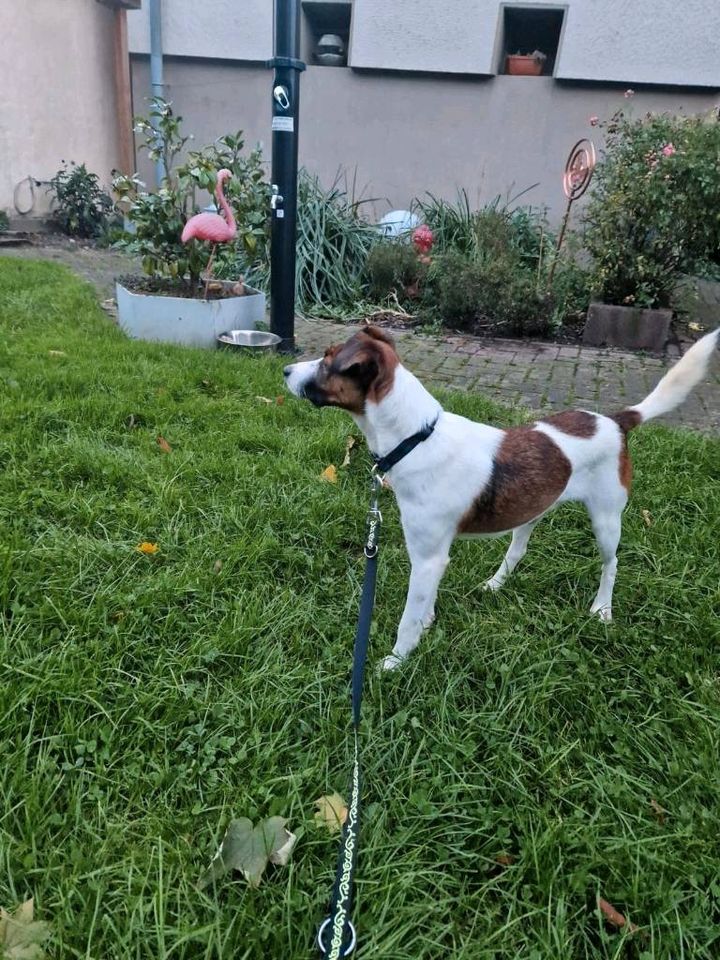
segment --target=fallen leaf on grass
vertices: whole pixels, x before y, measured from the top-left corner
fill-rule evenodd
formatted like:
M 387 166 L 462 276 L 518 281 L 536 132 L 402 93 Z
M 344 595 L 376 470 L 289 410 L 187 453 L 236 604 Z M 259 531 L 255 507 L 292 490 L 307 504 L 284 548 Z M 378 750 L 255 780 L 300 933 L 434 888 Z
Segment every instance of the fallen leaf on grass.
M 351 451 L 356 444 L 357 441 L 355 437 L 351 435 L 347 438 L 345 450 L 345 455 L 341 466 L 346 467 L 350 465 L 350 457 Z
M 511 855 L 507 854 L 500 854 L 495 857 L 495 862 L 502 866 L 511 866 L 515 862 L 515 858 Z
M 621 930 L 626 927 L 631 934 L 637 933 L 639 929 L 636 925 L 630 922 L 617 910 L 607 901 L 599 897 L 598 900 L 598 907 L 607 920 L 614 926 Z
M 61 350 L 48 350 L 49 356 L 62 357 L 63 357 L 67 356 L 66 352 Z
M 137 545 L 135 549 L 139 552 L 146 555 L 152 555 L 156 554 L 159 550 L 159 546 L 155 543 L 144 541 Z
M 650 527 L 653 523 L 651 513 L 646 509 L 641 510 L 641 514 L 646 525 L 646 526 Z
M 337 475 L 337 471 L 336 467 L 332 463 L 323 470 L 321 474 L 321 478 L 327 482 L 332 483 L 337 483 L 338 480 Z
M 255 398 L 257 401 L 262 402 L 269 405 L 274 403 L 272 402 L 275 402 L 270 398 L 269 398 L 262 396 L 257 396 L 256 394 Z
M 277 405 L 283 405 L 285 401 L 285 396 L 282 395 L 278 395 L 275 401 Z
M 665 821 L 665 816 L 668 811 L 661 807 L 659 803 L 654 799 L 650 799 L 650 805 L 655 815 L 657 820 L 660 825 L 664 825 Z
M 50 932 L 48 923 L 34 920 L 34 903 L 32 897 L 18 907 L 12 916 L 0 907 L 0 955 L 6 960 L 43 960 L 45 954 L 40 945 L 48 938 Z
M 221 572 L 223 566 L 223 562 L 221 559 L 217 559 L 214 564 L 213 568 L 215 573 L 217 574 Z
M 201 888 L 218 879 L 233 869 L 240 870 L 251 886 L 258 887 L 266 867 L 269 862 L 285 866 L 296 841 L 296 837 L 285 828 L 286 818 L 275 816 L 259 822 L 254 826 L 249 818 L 241 818 L 231 821 L 219 849 L 210 866 L 199 882 Z
M 157 436 L 156 441 L 158 446 L 162 452 L 168 454 L 172 452 L 172 448 L 165 438 L 160 435 Z
M 348 809 L 344 800 L 337 792 L 332 794 L 320 797 L 315 801 L 315 805 L 318 809 L 314 816 L 316 823 L 320 826 L 324 827 L 331 833 L 336 833 L 340 831 L 348 816 Z
M 694 332 L 704 332 L 705 328 L 702 324 L 693 321 L 688 323 L 688 329 Z

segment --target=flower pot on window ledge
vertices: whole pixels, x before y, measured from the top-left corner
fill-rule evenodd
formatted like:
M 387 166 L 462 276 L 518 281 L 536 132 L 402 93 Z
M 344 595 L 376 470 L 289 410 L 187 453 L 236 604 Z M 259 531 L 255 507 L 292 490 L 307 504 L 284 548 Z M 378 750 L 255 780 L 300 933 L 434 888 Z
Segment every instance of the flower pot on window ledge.
M 632 350 L 641 350 L 656 354 L 664 354 L 668 341 L 673 313 L 672 309 L 651 309 L 616 305 L 597 302 L 590 304 L 583 334 L 583 345 L 602 347 L 617 347 Z
M 543 71 L 546 59 L 546 55 L 538 51 L 528 55 L 515 54 L 506 56 L 506 74 L 518 76 L 540 76 Z

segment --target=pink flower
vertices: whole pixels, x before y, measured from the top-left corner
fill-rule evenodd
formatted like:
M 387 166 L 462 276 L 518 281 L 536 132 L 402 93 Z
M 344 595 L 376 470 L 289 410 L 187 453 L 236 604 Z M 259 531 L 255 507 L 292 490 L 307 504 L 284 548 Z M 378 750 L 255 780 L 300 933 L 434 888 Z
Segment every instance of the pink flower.
M 624 96 L 626 99 L 634 96 L 635 92 L 633 89 L 629 88 L 624 92 Z
M 592 127 L 597 126 L 599 122 L 599 120 L 598 116 L 594 115 L 589 118 L 589 122 Z
M 426 254 L 431 250 L 434 242 L 434 237 L 430 228 L 426 225 L 421 225 L 412 233 L 412 241 L 419 253 Z
M 672 143 L 667 143 L 662 149 L 663 156 L 668 157 L 674 155 L 677 151 Z

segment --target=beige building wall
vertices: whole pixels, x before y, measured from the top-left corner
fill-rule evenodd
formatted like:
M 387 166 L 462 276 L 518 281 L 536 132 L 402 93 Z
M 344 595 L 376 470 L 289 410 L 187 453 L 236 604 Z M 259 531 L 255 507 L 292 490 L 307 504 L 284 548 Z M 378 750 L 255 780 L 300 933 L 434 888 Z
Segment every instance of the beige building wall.
M 569 149 L 579 138 L 591 136 L 601 148 L 601 132 L 588 123 L 592 115 L 607 117 L 621 107 L 641 116 L 646 110 L 698 112 L 710 109 L 717 101 L 717 91 L 639 90 L 631 100 L 624 99 L 622 87 L 583 86 L 558 82 L 549 77 L 534 78 L 501 76 L 486 80 L 356 72 L 348 69 L 310 66 L 301 78 L 300 162 L 329 185 L 344 170 L 366 197 L 380 198 L 375 205 L 376 215 L 405 206 L 428 191 L 451 200 L 464 187 L 474 205 L 488 202 L 497 195 L 511 196 L 532 186 L 520 202 L 547 207 L 556 224 L 565 210 L 560 177 Z M 270 161 L 270 95 L 272 72 L 256 67 L 175 59 L 165 62 L 166 93 L 185 120 L 186 131 L 195 134 L 195 144 L 203 144 L 227 132 L 243 128 L 249 147 L 260 141 Z M 133 59 L 134 104 L 137 112 L 150 88 L 148 58 Z M 141 158 L 141 173 L 153 185 L 153 167 Z
M 15 216 L 13 196 L 16 185 L 29 176 L 46 181 L 58 171 L 62 160 L 84 163 L 107 185 L 111 169 L 118 164 L 118 140 L 113 62 L 113 31 L 115 11 L 93 0 L 2 0 L 0 6 L 0 207 Z M 34 215 L 47 211 L 47 197 L 43 188 L 36 190 L 37 203 Z M 19 205 L 24 208 L 30 203 L 30 193 L 26 185 L 19 190 Z

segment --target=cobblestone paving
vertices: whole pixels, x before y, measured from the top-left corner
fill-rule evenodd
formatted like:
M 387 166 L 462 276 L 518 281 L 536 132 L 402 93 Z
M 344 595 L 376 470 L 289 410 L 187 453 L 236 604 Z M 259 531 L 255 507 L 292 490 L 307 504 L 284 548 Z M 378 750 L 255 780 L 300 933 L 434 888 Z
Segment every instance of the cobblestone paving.
M 641 401 L 680 354 L 675 348 L 663 359 L 613 350 L 504 339 L 492 340 L 453 335 L 438 337 L 423 336 L 409 331 L 393 331 L 403 361 L 429 388 L 440 387 L 478 392 L 502 403 L 524 406 L 537 413 L 574 407 L 610 411 Z M 108 312 L 112 314 L 113 279 L 117 274 L 134 271 L 134 261 L 117 251 L 91 249 L 79 244 L 54 245 L 9 249 L 3 254 L 52 260 L 63 263 L 94 284 Z M 679 410 L 661 421 L 720 436 L 720 354 L 707 378 Z M 297 320 L 295 337 L 304 357 L 318 356 L 329 343 L 344 340 L 356 327 L 319 320 Z
M 502 339 L 482 339 L 460 336 L 428 337 L 405 331 L 393 331 L 403 363 L 431 389 L 435 386 L 477 392 L 503 403 L 524 406 L 535 412 L 554 411 L 574 407 L 610 412 L 638 402 L 648 394 L 666 370 L 680 355 L 676 347 L 663 359 L 614 350 Z M 662 418 L 662 422 L 720 435 L 720 357 L 719 353 L 710 376 L 696 389 L 686 403 L 672 414 Z M 329 343 L 341 341 L 356 328 L 324 321 L 299 321 L 296 326 L 296 339 L 304 357 L 318 356 Z

